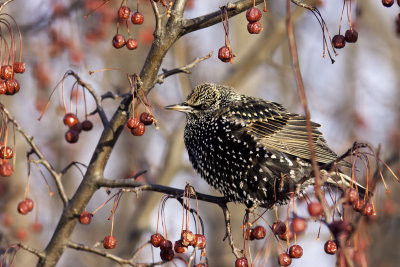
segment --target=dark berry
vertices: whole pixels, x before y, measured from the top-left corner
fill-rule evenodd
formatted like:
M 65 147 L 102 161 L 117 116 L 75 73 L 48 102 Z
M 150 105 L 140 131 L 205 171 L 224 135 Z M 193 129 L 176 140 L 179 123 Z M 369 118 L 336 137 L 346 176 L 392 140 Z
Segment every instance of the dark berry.
M 394 4 L 394 0 L 382 0 L 382 5 L 386 7 L 390 7 Z
M 169 240 L 163 239 L 160 243 L 160 249 L 163 250 L 172 250 L 173 246 L 172 247 L 172 242 Z
M 126 45 L 129 50 L 133 50 L 137 48 L 138 47 L 138 43 L 136 39 L 133 39 L 131 38 L 127 40 Z
M 76 115 L 72 113 L 66 113 L 63 119 L 64 124 L 70 128 L 74 126 L 75 124 L 79 123 L 79 121 Z
M 292 231 L 295 233 L 300 233 L 304 232 L 307 226 L 307 223 L 303 218 L 297 217 L 292 220 L 290 228 L 291 228 L 291 232 Z
M 68 130 L 65 134 L 65 139 L 67 142 L 73 144 L 71 143 L 76 143 L 78 141 L 79 137 L 79 132 L 69 129 L 71 130 Z
M 90 224 L 93 216 L 90 212 L 86 211 L 85 211 L 80 214 L 79 221 L 82 224 L 86 224 L 84 225 Z
M 70 126 L 70 130 L 74 130 L 78 132 L 79 134 L 82 130 L 82 128 L 83 128 L 81 123 L 79 121 L 78 123 L 74 125 L 71 127 Z
M 263 29 L 261 24 L 258 20 L 257 22 L 248 23 L 247 28 L 249 33 L 252 34 L 259 34 L 262 30 Z
M 284 241 L 291 240 L 293 237 L 293 232 L 288 229 L 286 229 L 288 230 L 284 233 L 280 235 L 279 236 L 280 239 Z
M 248 260 L 244 257 L 240 257 L 242 258 L 238 258 L 235 262 L 235 267 L 247 267 L 249 266 L 248 264 Z
M 7 92 L 7 88 L 6 81 L 2 79 L 0 79 L 0 95 L 2 94 L 6 94 Z
M 121 19 L 125 20 L 129 19 L 130 13 L 131 11 L 129 7 L 125 6 L 121 6 L 118 10 L 118 17 Z
M 140 122 L 137 128 L 131 129 L 131 133 L 135 136 L 142 136 L 145 132 L 145 125 L 141 122 Z
M 14 72 L 17 73 L 21 73 L 21 74 L 25 72 L 26 68 L 25 63 L 23 62 L 14 62 L 13 69 L 14 67 Z
M 124 36 L 121 35 L 121 34 L 117 34 L 113 37 L 112 41 L 112 45 L 116 48 L 118 49 L 123 47 L 126 43 Z
M 272 232 L 277 235 L 282 235 L 286 233 L 287 228 L 285 224 L 281 221 L 278 221 L 273 223 L 271 229 L 272 227 Z
M 93 123 L 89 120 L 85 120 L 81 123 L 82 125 L 82 130 L 85 131 L 90 131 L 93 127 Z
M 174 247 L 174 251 L 177 253 L 185 253 L 187 250 L 187 246 L 185 246 L 183 245 L 181 240 L 177 240 L 176 242 L 175 240 Z
M 195 240 L 193 246 L 194 246 L 199 249 L 204 249 L 206 246 L 206 238 L 205 236 L 200 234 L 196 234 L 195 236 Z
M 329 224 L 328 226 L 331 232 L 334 236 L 343 235 L 347 236 L 352 233 L 353 229 L 352 225 L 349 222 L 340 220 L 336 220 Z
M 164 240 L 164 238 L 161 234 L 157 233 L 155 235 L 154 233 L 151 237 L 151 240 L 150 240 L 153 246 L 155 247 L 159 247 L 161 243 L 162 240 Z
M 226 62 L 230 62 L 232 60 L 233 56 L 231 51 L 228 46 L 224 46 L 220 48 L 218 52 L 218 57 L 221 61 Z
M 140 122 L 140 120 L 139 119 L 134 117 L 130 117 L 127 121 L 127 126 L 129 129 L 133 129 L 138 127 Z
M 181 236 L 182 244 L 186 246 L 193 245 L 196 243 L 196 236 L 191 231 L 187 230 L 183 230 L 181 234 Z
M 172 249 L 168 250 L 161 250 L 160 252 L 160 256 L 163 261 L 171 261 L 173 259 L 174 255 L 174 253 Z
M 348 29 L 350 30 L 346 30 L 345 35 L 345 41 L 349 43 L 355 43 L 357 41 L 358 37 L 358 33 L 357 31 L 353 29 Z
M 12 95 L 16 93 L 20 90 L 20 86 L 19 82 L 15 79 L 13 78 L 9 78 L 11 79 L 6 80 L 6 83 L 7 93 L 5 94 Z
M 0 78 L 4 79 L 5 80 L 10 79 L 14 77 L 14 73 L 13 66 L 9 65 L 3 65 L 2 67 L 1 65 L 0 74 Z
M 153 116 L 150 114 L 146 112 L 142 112 L 144 113 L 141 113 L 140 117 L 140 121 L 146 125 L 151 125 L 153 122 Z
M 18 203 L 17 209 L 18 213 L 22 214 L 23 215 L 27 214 L 29 211 L 29 209 L 27 203 L 24 201 L 22 201 Z
M 318 217 L 322 215 L 323 211 L 322 205 L 318 202 L 312 202 L 307 206 L 309 214 L 313 217 Z
M 249 22 L 256 22 L 260 20 L 262 16 L 262 13 L 260 9 L 253 7 L 251 8 L 249 8 L 246 13 L 246 17 Z
M 252 234 L 253 229 L 249 228 L 247 228 L 244 232 L 244 239 L 247 240 L 254 240 L 254 236 Z
M 366 202 L 362 199 L 358 199 L 357 201 L 353 203 L 353 209 L 358 212 L 361 212 L 363 210 L 365 203 Z
M 4 163 L 0 165 L 0 175 L 4 177 L 7 177 L 12 175 L 13 173 L 13 168 L 11 164 L 7 163 Z
M 5 146 L 1 146 L 0 149 L 0 158 L 3 159 L 11 159 L 13 156 L 13 151 L 11 147 Z
M 290 254 L 284 253 L 283 253 L 278 256 L 278 264 L 282 266 L 289 266 L 292 262 L 292 258 L 288 255 Z
M 251 234 L 254 238 L 255 239 L 260 240 L 264 238 L 265 238 L 266 234 L 266 228 L 260 225 L 258 226 L 257 226 L 253 229 L 252 230 Z
M 348 204 L 352 205 L 353 204 L 359 199 L 359 195 L 356 189 L 352 188 L 347 188 L 344 193 L 345 203 Z
M 105 249 L 112 249 L 116 247 L 117 241 L 115 237 L 109 235 L 105 237 L 103 241 L 103 245 Z
M 291 258 L 300 258 L 303 254 L 303 250 L 301 246 L 296 244 L 294 245 L 292 245 L 289 249 L 289 254 Z
M 324 248 L 324 249 L 327 254 L 331 254 L 332 255 L 336 254 L 337 250 L 337 245 L 335 241 L 329 240 L 325 243 Z
M 363 209 L 362 212 L 363 215 L 368 216 L 372 216 L 374 213 L 373 205 L 371 203 L 367 203 Z
M 144 17 L 140 12 L 136 12 L 132 14 L 131 20 L 133 24 L 142 24 L 144 21 Z
M 28 208 L 28 212 L 32 211 L 34 207 L 34 203 L 32 199 L 30 198 L 26 198 L 22 201 L 24 201 Z
M 335 35 L 332 39 L 332 43 L 334 47 L 335 48 L 340 49 L 345 47 L 345 37 L 342 35 Z

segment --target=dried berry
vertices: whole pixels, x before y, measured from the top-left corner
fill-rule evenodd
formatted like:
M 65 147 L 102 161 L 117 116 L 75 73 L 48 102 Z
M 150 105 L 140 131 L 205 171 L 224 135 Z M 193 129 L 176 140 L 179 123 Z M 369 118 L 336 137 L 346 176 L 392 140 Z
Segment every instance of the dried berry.
M 240 257 L 242 258 L 238 258 L 235 262 L 235 267 L 247 267 L 249 266 L 248 264 L 248 260 L 244 257 Z
M 81 123 L 82 125 L 82 130 L 85 131 L 90 131 L 93 127 L 93 123 L 89 120 L 85 120 Z
M 143 23 L 144 21 L 144 17 L 140 12 L 136 12 L 132 14 L 131 20 L 133 24 L 139 24 L 139 25 Z
M 263 29 L 261 24 L 258 20 L 257 22 L 248 23 L 247 28 L 248 32 L 251 34 L 259 34 L 262 30 Z
M 173 259 L 174 255 L 174 253 L 172 249 L 170 250 L 161 250 L 160 252 L 160 256 L 163 261 L 171 261 Z
M 303 218 L 297 217 L 292 220 L 291 225 L 290 227 L 293 232 L 298 234 L 304 232 L 307 227 L 307 223 Z
M 26 66 L 24 62 L 14 62 L 13 69 L 14 67 L 14 71 L 15 73 L 19 73 L 21 74 L 25 72 L 26 68 Z
M 137 128 L 135 128 L 131 129 L 131 133 L 135 136 L 142 136 L 145 132 L 145 125 L 141 122 L 140 122 Z
M 130 13 L 131 11 L 129 7 L 125 6 L 121 6 L 118 10 L 118 17 L 121 19 L 125 20 L 129 19 Z
M 300 258 L 303 254 L 303 250 L 301 246 L 296 244 L 294 245 L 292 245 L 289 249 L 289 254 L 291 258 Z
M 72 113 L 66 113 L 63 119 L 64 124 L 70 128 L 74 126 L 75 124 L 79 123 L 79 121 L 76 115 Z
M 5 146 L 1 146 L 0 149 L 0 159 L 11 159 L 13 156 L 13 151 L 11 147 Z
M 155 247 L 159 247 L 161 243 L 162 240 L 164 240 L 164 238 L 161 234 L 157 233 L 155 235 L 154 233 L 151 237 L 151 240 L 150 240 L 153 246 Z
M 0 165 L 0 175 L 4 177 L 7 177 L 12 175 L 13 173 L 13 168 L 11 164 L 7 163 L 4 163 Z
M 183 230 L 181 234 L 181 236 L 182 244 L 186 246 L 193 245 L 196 243 L 196 238 L 195 234 L 194 234 L 189 230 Z
M 382 5 L 386 7 L 390 7 L 394 4 L 394 0 L 382 0 Z
M 254 238 L 255 239 L 260 240 L 264 238 L 265 238 L 266 234 L 266 228 L 260 225 L 258 226 L 257 226 L 253 229 L 252 230 L 251 234 Z
M 353 204 L 359 199 L 359 195 L 356 189 L 352 188 L 347 188 L 344 193 L 345 203 L 348 204 L 352 205 Z
M 286 229 L 288 230 L 284 233 L 280 235 L 279 236 L 280 239 L 284 241 L 290 240 L 289 241 L 293 238 L 293 232 L 288 229 Z
M 71 129 L 69 130 L 65 133 L 65 139 L 67 142 L 73 144 L 71 143 L 76 143 L 78 141 L 79 137 L 79 132 L 78 132 L 74 130 Z
M 371 203 L 367 203 L 363 209 L 362 212 L 363 215 L 368 216 L 372 216 L 374 213 L 373 205 Z
M 103 241 L 103 245 L 105 249 L 112 249 L 116 247 L 117 241 L 115 237 L 110 235 L 109 235 L 105 237 Z
M 345 47 L 345 37 L 342 35 L 335 35 L 332 39 L 332 43 L 334 47 L 335 48 L 340 49 Z
M 328 226 L 330 230 L 334 236 L 343 235 L 347 236 L 352 233 L 353 229 L 352 225 L 348 222 L 347 221 L 337 220 L 338 221 L 334 221 L 330 224 Z
M 82 224 L 86 224 L 84 225 L 90 224 L 93 216 L 90 212 L 86 211 L 85 211 L 80 214 L 79 221 Z
M 218 52 L 218 57 L 221 61 L 226 62 L 230 62 L 232 60 L 233 56 L 231 51 L 228 46 L 224 46 L 220 48 Z
M 118 49 L 123 47 L 126 43 L 124 36 L 121 35 L 121 34 L 117 34 L 113 37 L 112 41 L 112 45 L 116 48 Z
M 32 211 L 34 207 L 34 203 L 32 199 L 30 198 L 26 198 L 22 201 L 24 201 L 28 208 L 28 212 Z
M 312 202 L 307 206 L 309 214 L 313 217 L 318 217 L 322 215 L 323 211 L 322 205 L 318 202 Z
M 361 212 L 363 210 L 365 203 L 366 202 L 362 199 L 358 199 L 355 203 L 354 201 L 353 208 L 354 210 L 358 212 Z
M 0 80 L 0 95 L 2 94 L 6 94 L 7 92 L 7 88 L 6 81 L 1 79 Z
M 29 211 L 29 209 L 27 203 L 24 202 L 26 201 L 22 201 L 18 203 L 17 209 L 18 213 L 19 213 L 23 215 L 27 214 Z
M 282 266 L 289 266 L 292 262 L 292 258 L 288 255 L 290 254 L 284 253 L 283 253 L 278 256 L 278 264 Z
M 249 8 L 246 13 L 246 19 L 250 22 L 256 22 L 260 20 L 262 16 L 262 13 L 260 9 L 253 7 L 251 8 Z
M 355 43 L 357 41 L 358 37 L 358 33 L 357 31 L 353 29 L 348 29 L 350 30 L 346 30 L 345 35 L 345 41 L 349 43 Z
M 192 245 L 199 249 L 204 249 L 206 246 L 206 237 L 204 235 L 200 234 L 196 234 L 195 236 L 195 240 Z
M 136 39 L 129 38 L 126 43 L 126 45 L 129 50 L 133 50 L 137 48 L 138 47 L 138 43 Z
M 140 120 L 139 119 L 134 117 L 130 117 L 127 121 L 127 126 L 129 129 L 133 129 L 138 127 L 140 122 Z
M 331 254 L 332 255 L 336 254 L 337 250 L 337 245 L 335 241 L 329 240 L 325 243 L 324 248 L 324 249 L 327 254 Z
M 141 113 L 140 117 L 140 121 L 146 125 L 151 125 L 153 122 L 153 116 L 150 114 L 146 112 L 142 112 L 144 113 Z
M 172 250 L 173 246 L 172 247 L 172 242 L 169 240 L 163 239 L 160 243 L 160 249 L 163 250 Z
M 15 94 L 16 93 L 20 90 L 20 86 L 19 82 L 15 79 L 13 78 L 9 78 L 11 79 L 6 80 L 6 86 L 7 90 L 6 94 L 11 95 Z
M 282 235 L 286 233 L 287 229 L 286 225 L 282 221 L 278 221 L 273 223 L 271 229 L 272 227 L 272 232 L 276 235 Z
M 187 250 L 187 246 L 185 246 L 182 244 L 182 240 L 177 240 L 176 242 L 175 240 L 174 247 L 174 251 L 177 253 L 185 253 Z
M 2 67 L 1 65 L 0 72 L 0 78 L 4 79 L 5 80 L 10 79 L 14 77 L 14 73 L 13 66 L 9 65 L 3 65 Z
M 247 240 L 254 240 L 254 236 L 252 234 L 253 229 L 249 228 L 247 228 L 244 232 L 244 239 Z
M 70 126 L 70 130 L 74 130 L 78 132 L 79 133 L 81 133 L 82 129 L 83 128 L 81 123 L 79 121 L 78 123 L 71 127 Z

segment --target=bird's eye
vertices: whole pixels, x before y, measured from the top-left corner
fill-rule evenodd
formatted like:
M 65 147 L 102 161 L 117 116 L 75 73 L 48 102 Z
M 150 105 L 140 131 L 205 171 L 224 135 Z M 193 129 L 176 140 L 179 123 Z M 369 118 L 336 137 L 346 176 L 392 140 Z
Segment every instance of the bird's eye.
M 202 110 L 204 110 L 208 108 L 210 106 L 208 104 L 204 103 L 205 104 L 202 104 L 198 107 Z

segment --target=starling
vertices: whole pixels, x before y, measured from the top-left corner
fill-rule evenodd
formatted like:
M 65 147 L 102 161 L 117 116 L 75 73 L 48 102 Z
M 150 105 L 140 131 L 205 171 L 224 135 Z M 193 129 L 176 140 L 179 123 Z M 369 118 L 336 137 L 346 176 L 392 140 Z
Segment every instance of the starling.
M 283 204 L 287 202 L 291 193 L 301 193 L 311 184 L 313 184 L 311 158 L 305 117 L 288 111 L 281 104 L 240 94 L 226 86 L 206 83 L 196 87 L 183 103 L 165 107 L 169 109 L 184 112 L 187 118 L 187 123 L 184 133 L 184 141 L 193 167 L 209 184 L 217 189 L 230 201 L 243 203 L 248 207 L 260 206 L 270 208 L 275 204 Z M 318 165 L 330 164 L 337 159 L 337 155 L 329 148 L 320 131 L 318 131 L 319 124 L 311 122 L 313 141 Z M 348 176 L 342 175 L 335 181 L 329 178 L 327 182 L 344 187 L 349 187 Z

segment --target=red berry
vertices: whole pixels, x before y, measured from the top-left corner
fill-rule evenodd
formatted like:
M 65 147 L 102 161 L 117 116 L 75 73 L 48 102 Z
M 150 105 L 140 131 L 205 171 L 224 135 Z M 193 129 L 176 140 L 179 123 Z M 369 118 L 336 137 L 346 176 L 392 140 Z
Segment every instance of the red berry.
M 307 223 L 303 218 L 297 217 L 292 220 L 290 228 L 291 228 L 291 232 L 292 231 L 295 233 L 300 233 L 304 232 L 307 227 Z
M 22 201 L 24 201 L 28 208 L 28 212 L 32 211 L 34 207 L 34 203 L 32 199 L 30 198 L 26 198 Z
M 286 229 L 288 230 L 284 233 L 280 235 L 279 236 L 280 239 L 284 241 L 291 240 L 293 237 L 293 232 L 288 229 Z
M 362 199 L 358 199 L 355 203 L 354 201 L 353 208 L 354 210 L 358 212 L 361 212 L 363 210 L 365 203 L 366 202 Z
M 261 24 L 258 20 L 257 22 L 248 23 L 247 28 L 249 33 L 252 34 L 259 34 L 262 30 L 263 29 Z
M 23 215 L 27 214 L 29 212 L 29 208 L 27 204 L 27 203 L 24 202 L 26 201 L 22 201 L 18 203 L 17 209 L 18 213 L 22 214 Z
M 144 21 L 144 17 L 140 12 L 136 12 L 132 14 L 131 20 L 133 24 L 142 24 Z
M 308 206 L 308 210 L 309 214 L 313 217 L 318 217 L 322 215 L 323 211 L 322 205 L 318 202 L 311 202 Z
M 335 48 L 340 49 L 345 47 L 345 37 L 342 35 L 335 35 L 332 39 L 332 43 L 334 47 Z
M 15 79 L 13 78 L 9 78 L 11 79 L 6 80 L 6 83 L 7 93 L 5 94 L 12 95 L 16 93 L 20 90 L 20 86 L 19 82 Z
M 252 234 L 253 229 L 249 228 L 247 228 L 244 232 L 244 239 L 247 240 L 254 240 L 254 236 Z
M 131 133 L 135 136 L 142 136 L 145 132 L 145 125 L 141 122 L 140 122 L 137 128 L 131 129 Z
M 206 238 L 205 236 L 200 234 L 196 234 L 195 237 L 195 241 L 193 246 L 194 246 L 199 249 L 204 249 L 206 246 Z
M 72 113 L 66 113 L 63 119 L 64 124 L 70 128 L 79 122 L 79 121 L 76 115 Z
M 218 53 L 218 57 L 221 61 L 226 62 L 231 62 L 231 61 L 233 57 L 231 50 L 227 46 L 223 46 L 219 49 Z
M 31 226 L 32 230 L 36 233 L 38 233 L 42 232 L 43 228 L 43 225 L 38 221 L 34 221 L 34 222 Z
M 163 250 L 172 250 L 173 246 L 172 247 L 172 242 L 170 240 L 164 239 L 160 242 L 160 249 Z
M 12 175 L 13 173 L 13 168 L 11 164 L 7 163 L 4 163 L 0 165 L 0 175 L 4 177 L 7 177 Z
M 177 253 L 185 253 L 187 250 L 187 246 L 185 246 L 183 245 L 181 240 L 177 240 L 176 242 L 175 240 L 174 247 L 174 251 Z
M 85 131 L 90 131 L 93 127 L 93 123 L 89 120 L 85 120 L 81 123 L 82 125 L 82 130 Z
M 85 211 L 80 214 L 79 221 L 82 224 L 86 224 L 84 225 L 90 224 L 93 216 L 94 215 L 87 211 Z
M 294 245 L 292 245 L 289 249 L 289 254 L 291 258 L 300 258 L 303 254 L 303 250 L 301 246 L 296 244 Z
M 13 151 L 11 147 L 5 146 L 1 146 L 0 149 L 0 159 L 11 159 L 13 156 Z
M 27 230 L 23 228 L 18 228 L 15 232 L 15 236 L 18 240 L 23 241 L 27 240 L 29 235 Z
M 126 43 L 125 39 L 121 34 L 117 34 L 113 37 L 112 41 L 112 45 L 116 48 L 118 49 L 123 47 Z
M 345 32 L 345 41 L 349 43 L 355 43 L 357 41 L 358 37 L 358 33 L 357 31 L 353 29 L 350 29 Z
M 324 248 L 324 249 L 327 254 L 331 254 L 332 255 L 336 254 L 337 250 L 337 245 L 335 241 L 329 240 L 325 243 Z
M 134 117 L 130 117 L 127 121 L 127 126 L 129 129 L 133 129 L 138 127 L 140 123 L 140 120 L 139 119 Z
M 121 19 L 125 20 L 129 19 L 130 13 L 131 11 L 129 7 L 125 6 L 121 6 L 118 11 L 118 17 Z
M 272 232 L 277 235 L 282 235 L 286 233 L 287 229 L 286 225 L 282 221 L 278 221 L 273 223 L 271 229 L 272 227 Z
M 160 256 L 163 261 L 171 261 L 173 259 L 174 255 L 174 253 L 172 249 L 168 250 L 161 250 L 160 252 Z
M 251 8 L 249 8 L 246 13 L 246 17 L 249 22 L 256 22 L 260 20 L 262 16 L 261 10 L 257 8 L 253 7 Z
M 133 50 L 137 48 L 138 47 L 138 43 L 136 39 L 129 38 L 126 43 L 126 45 L 129 50 Z
M 6 81 L 2 79 L 0 79 L 0 95 L 2 94 L 6 94 L 7 92 L 7 88 Z
M 353 204 L 359 199 L 359 195 L 356 189 L 352 188 L 347 188 L 344 193 L 345 203 L 352 205 Z
M 164 241 L 164 237 L 161 234 L 157 233 L 155 235 L 154 233 L 151 237 L 151 242 L 154 247 L 160 247 L 160 244 L 163 239 Z
M 266 234 L 266 228 L 260 225 L 258 226 L 257 226 L 253 229 L 252 230 L 251 234 L 254 238 L 255 239 L 260 240 L 264 238 L 265 238 Z
M 283 253 L 279 255 L 278 260 L 278 264 L 282 266 L 289 266 L 292 262 L 292 260 L 288 253 Z
M 151 125 L 153 122 L 153 116 L 150 114 L 146 112 L 142 112 L 144 113 L 141 113 L 140 117 L 140 121 L 145 125 Z
M 105 249 L 112 249 L 116 247 L 117 241 L 115 237 L 109 235 L 105 237 L 103 241 L 103 245 Z
M 78 141 L 79 137 L 79 132 L 78 132 L 74 130 L 71 129 L 69 130 L 65 133 L 65 139 L 67 142 L 73 144 L 71 143 L 76 143 Z
M 362 211 L 362 214 L 366 216 L 372 216 L 374 213 L 373 205 L 371 203 L 367 203 Z
M 78 123 L 74 125 L 71 127 L 70 126 L 70 130 L 73 130 L 79 133 L 82 131 L 82 127 L 83 128 L 81 123 L 79 121 Z
M 193 232 L 189 230 L 183 230 L 181 234 L 181 236 L 182 244 L 186 246 L 193 245 L 196 243 L 196 238 L 195 234 L 191 233 Z
M 3 80 L 7 80 L 10 79 L 14 77 L 14 73 L 13 66 L 9 65 L 3 65 L 2 67 L 1 65 L 0 74 L 0 78 L 5 79 Z
M 235 267 L 247 267 L 249 266 L 248 264 L 248 260 L 244 257 L 240 257 L 242 258 L 238 258 L 235 262 Z
M 394 0 L 382 0 L 382 5 L 386 7 L 390 7 L 394 4 Z
M 26 68 L 25 63 L 23 62 L 14 62 L 13 69 L 14 67 L 14 72 L 17 73 L 21 73 L 21 74 L 25 72 Z

